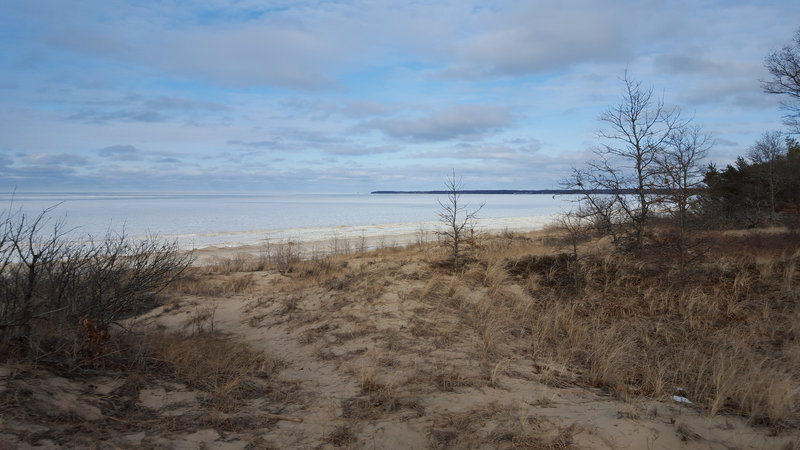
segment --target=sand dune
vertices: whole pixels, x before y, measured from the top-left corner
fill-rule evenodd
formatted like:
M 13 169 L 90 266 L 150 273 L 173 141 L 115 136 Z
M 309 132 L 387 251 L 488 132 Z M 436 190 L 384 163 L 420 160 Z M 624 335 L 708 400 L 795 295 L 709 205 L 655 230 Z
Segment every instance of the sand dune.
M 508 278 L 499 285 L 491 267 L 480 260 L 463 274 L 454 276 L 441 262 L 444 255 L 437 245 L 403 248 L 389 248 L 298 262 L 286 270 L 254 268 L 252 258 L 224 262 L 225 253 L 206 252 L 206 263 L 165 294 L 165 304 L 128 324 L 150 336 L 150 351 L 157 362 L 149 371 L 119 370 L 110 347 L 104 366 L 94 368 L 95 376 L 70 377 L 41 367 L 17 365 L 0 369 L 0 393 L 17 403 L 3 408 L 0 439 L 7 447 L 30 448 L 380 448 L 403 449 L 435 448 L 634 449 L 792 449 L 800 445 L 797 427 L 758 426 L 736 414 L 710 414 L 702 402 L 678 403 L 669 394 L 649 395 L 592 385 L 584 369 L 544 358 L 527 331 L 515 325 L 531 295 Z M 560 250 L 548 233 L 491 238 L 483 244 L 486 255 L 502 247 L 509 258 L 522 249 L 550 254 Z

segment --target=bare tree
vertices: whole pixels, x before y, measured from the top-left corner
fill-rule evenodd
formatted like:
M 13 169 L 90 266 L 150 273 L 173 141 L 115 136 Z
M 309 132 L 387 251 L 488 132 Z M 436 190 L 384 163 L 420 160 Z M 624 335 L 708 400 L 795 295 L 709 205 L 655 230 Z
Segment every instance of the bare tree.
M 621 183 L 616 171 L 610 167 L 606 170 L 596 162 L 590 162 L 586 168 L 574 168 L 572 177 L 565 182 L 566 187 L 579 190 L 582 194 L 578 201 L 578 206 L 574 212 L 591 223 L 593 227 L 600 236 L 611 236 L 613 243 L 617 246 L 622 245 L 623 237 L 629 224 L 620 201 L 625 199 L 619 194 L 625 189 Z
M 772 94 L 785 95 L 788 99 L 782 102 L 782 107 L 788 112 L 784 116 L 784 123 L 790 127 L 794 134 L 800 133 L 800 28 L 795 33 L 792 43 L 768 54 L 764 61 L 764 65 L 771 74 L 772 78 L 761 82 L 762 87 L 765 92 Z
M 776 131 L 774 132 L 765 132 L 750 148 L 747 156 L 755 165 L 752 166 L 767 185 L 768 191 L 769 213 L 770 221 L 774 221 L 776 212 L 776 195 L 781 186 L 782 179 L 779 173 L 779 167 L 781 160 L 785 159 L 787 151 L 786 148 L 786 142 L 781 132 Z
M 573 288 L 576 295 L 580 294 L 583 286 L 583 279 L 579 257 L 579 245 L 586 240 L 589 235 L 588 231 L 587 217 L 581 212 L 583 211 L 580 207 L 575 211 L 569 212 L 558 217 L 556 224 L 567 233 L 566 239 L 571 251 L 571 257 L 570 266 L 573 280 Z
M 46 322 L 54 325 L 56 330 L 66 337 L 74 332 L 79 319 L 85 319 L 100 329 L 127 316 L 135 314 L 150 306 L 155 295 L 183 272 L 193 260 L 191 254 L 180 252 L 175 242 L 164 242 L 152 237 L 140 241 L 132 240 L 123 234 L 109 235 L 99 241 L 73 237 L 64 220 L 51 220 L 52 207 L 31 217 L 20 211 L 0 213 L 0 316 L 0 341 L 21 340 L 30 343 L 38 322 Z
M 458 270 L 463 256 L 463 246 L 468 232 L 473 232 L 478 213 L 484 205 L 483 204 L 470 211 L 469 206 L 461 201 L 461 193 L 463 189 L 462 179 L 456 176 L 454 169 L 451 176 L 446 177 L 445 184 L 447 195 L 446 200 L 437 199 L 440 209 L 438 215 L 441 223 L 444 224 L 444 229 L 438 233 L 443 238 L 450 251 L 450 257 L 454 271 Z
M 21 211 L 7 215 L 5 228 L 6 234 L 2 241 L 7 241 L 11 251 L 3 268 L 5 272 L 11 272 L 10 282 L 3 290 L 5 299 L 4 312 L 14 312 L 15 326 L 20 326 L 24 335 L 29 335 L 37 304 L 42 304 L 38 290 L 42 278 L 50 266 L 58 263 L 65 250 L 66 244 L 64 237 L 69 231 L 66 227 L 65 219 L 58 219 L 52 225 L 52 232 L 48 234 L 42 231 L 51 223 L 51 213 L 57 205 L 48 208 L 32 217 Z
M 644 88 L 640 82 L 630 79 L 626 71 L 622 79 L 623 93 L 620 103 L 604 111 L 599 118 L 607 126 L 597 134 L 605 142 L 594 151 L 597 159 L 589 163 L 588 168 L 575 171 L 570 185 L 583 191 L 587 206 L 596 208 L 597 215 L 610 220 L 609 225 L 621 227 L 620 233 L 627 239 L 627 244 L 638 253 L 643 248 L 646 228 L 653 214 L 652 208 L 660 170 L 657 156 L 673 133 L 687 125 L 688 121 L 682 119 L 677 109 L 667 107 L 662 98 L 654 96 L 652 88 Z
M 687 126 L 674 130 L 666 141 L 663 151 L 659 152 L 657 158 L 662 179 L 661 191 L 666 193 L 663 198 L 663 206 L 673 219 L 677 232 L 672 241 L 677 249 L 680 274 L 684 274 L 686 266 L 692 259 L 690 252 L 694 246 L 690 233 L 690 222 L 693 211 L 698 204 L 700 190 L 703 184 L 703 163 L 713 142 L 711 136 L 703 131 L 699 126 Z

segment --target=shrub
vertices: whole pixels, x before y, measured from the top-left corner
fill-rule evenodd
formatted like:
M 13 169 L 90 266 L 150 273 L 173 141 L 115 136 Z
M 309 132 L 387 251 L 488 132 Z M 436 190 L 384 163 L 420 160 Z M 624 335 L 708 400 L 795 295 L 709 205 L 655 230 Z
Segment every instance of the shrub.
M 19 210 L 0 213 L 0 338 L 5 342 L 30 343 L 38 324 L 46 324 L 51 333 L 69 335 L 78 330 L 79 319 L 88 319 L 93 326 L 103 331 L 112 323 L 141 312 L 153 303 L 156 294 L 183 273 L 193 260 L 191 254 L 180 252 L 175 242 L 163 242 L 152 236 L 142 240 L 134 240 L 123 234 L 108 234 L 100 241 L 90 237 L 74 240 L 69 238 L 73 229 L 67 228 L 65 219 L 54 220 L 52 216 L 53 208 L 49 208 L 32 217 Z

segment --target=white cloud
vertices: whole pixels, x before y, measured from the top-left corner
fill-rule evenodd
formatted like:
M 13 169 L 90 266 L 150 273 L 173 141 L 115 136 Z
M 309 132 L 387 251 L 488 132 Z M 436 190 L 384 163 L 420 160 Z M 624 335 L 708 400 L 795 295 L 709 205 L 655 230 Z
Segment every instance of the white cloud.
M 98 155 L 105 158 L 108 158 L 115 161 L 137 161 L 142 159 L 141 151 L 132 145 L 114 145 L 103 148 L 98 151 Z
M 747 146 L 753 134 L 781 125 L 776 100 L 759 92 L 763 55 L 790 40 L 800 12 L 799 3 L 770 0 L 765 2 L 624 0 L 619 2 L 502 0 L 477 6 L 456 0 L 416 2 L 389 0 L 315 1 L 201 0 L 190 4 L 177 0 L 144 4 L 126 0 L 85 0 L 64 8 L 58 0 L 28 0 L 4 4 L 0 22 L 5 37 L 0 43 L 0 147 L 13 149 L 24 156 L 0 161 L 22 177 L 44 172 L 74 184 L 83 176 L 98 179 L 111 176 L 152 187 L 217 183 L 221 189 L 233 185 L 237 174 L 247 185 L 298 181 L 324 190 L 334 182 L 376 184 L 387 180 L 435 186 L 452 166 L 463 167 L 471 176 L 483 171 L 487 183 L 521 183 L 528 178 L 557 179 L 592 141 L 598 112 L 619 99 L 618 77 L 627 66 L 632 74 L 714 131 L 731 152 Z M 514 136 L 535 136 L 540 141 L 514 141 Z M 168 154 L 138 149 L 169 149 Z
M 375 119 L 365 122 L 360 126 L 366 129 L 375 129 L 392 138 L 408 141 L 436 141 L 456 139 L 476 139 L 488 133 L 508 127 L 512 121 L 511 114 L 504 108 L 476 105 L 460 105 L 438 111 L 428 116 L 409 119 Z

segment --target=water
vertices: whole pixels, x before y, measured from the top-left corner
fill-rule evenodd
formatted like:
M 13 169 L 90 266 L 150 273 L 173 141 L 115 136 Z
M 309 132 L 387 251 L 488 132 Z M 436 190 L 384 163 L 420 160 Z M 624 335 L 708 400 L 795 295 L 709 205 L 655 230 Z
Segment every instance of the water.
M 444 195 L 284 194 L 268 195 L 218 194 L 115 194 L 97 193 L 45 194 L 18 193 L 0 195 L 0 209 L 21 209 L 27 214 L 34 214 L 58 204 L 52 215 L 57 218 L 66 216 L 69 227 L 76 227 L 73 235 L 103 236 L 109 231 L 119 233 L 123 231 L 133 239 L 155 234 L 164 239 L 176 240 L 182 248 L 227 247 L 256 244 L 266 239 L 307 241 L 327 238 L 409 234 L 421 229 L 434 230 L 439 226 L 437 214 L 440 209 L 436 199 L 446 200 Z M 565 196 L 533 195 L 464 195 L 461 200 L 469 203 L 471 210 L 484 203 L 479 215 L 478 229 L 500 230 L 504 229 L 527 230 L 540 228 L 552 220 L 552 216 L 568 208 L 569 204 Z

